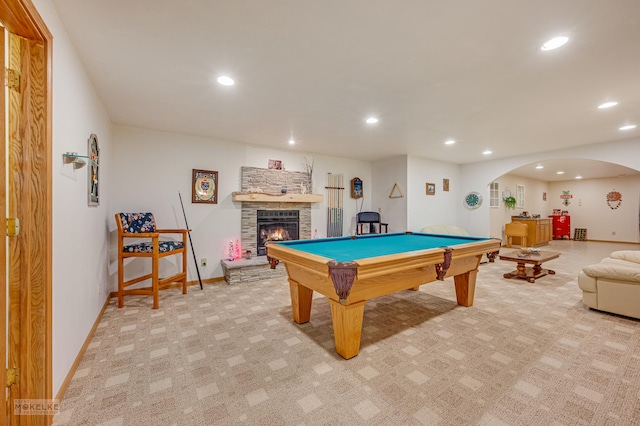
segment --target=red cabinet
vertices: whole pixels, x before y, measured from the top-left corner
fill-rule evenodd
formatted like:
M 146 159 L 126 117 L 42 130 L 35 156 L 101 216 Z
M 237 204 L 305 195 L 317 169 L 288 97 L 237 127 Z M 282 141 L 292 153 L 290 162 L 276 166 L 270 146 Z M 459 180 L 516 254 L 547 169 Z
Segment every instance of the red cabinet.
M 565 236 L 570 239 L 571 238 L 570 225 L 570 216 L 566 215 L 554 215 L 549 217 L 553 219 L 552 228 L 553 239 L 558 239 Z

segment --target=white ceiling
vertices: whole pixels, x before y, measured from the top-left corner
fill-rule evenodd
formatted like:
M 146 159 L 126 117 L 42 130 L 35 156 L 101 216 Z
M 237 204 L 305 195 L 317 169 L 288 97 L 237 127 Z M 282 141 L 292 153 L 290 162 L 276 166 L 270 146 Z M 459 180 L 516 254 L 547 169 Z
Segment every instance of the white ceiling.
M 114 124 L 196 135 L 258 145 L 372 161 L 403 154 L 462 164 L 623 139 L 640 137 L 640 5 L 640 0 L 448 0 L 339 0 L 317 1 L 295 0 L 179 0 L 53 0 L 55 7 Z M 575 164 L 613 177 L 638 171 L 584 160 Z M 543 162 L 551 180 L 556 180 L 555 168 L 564 167 L 567 176 L 601 177 L 570 168 L 567 159 L 557 163 Z M 569 35 L 570 41 L 558 50 L 543 52 L 539 45 L 556 35 Z M 221 73 L 233 76 L 237 85 L 227 88 L 214 82 Z M 597 110 L 597 105 L 613 99 L 620 105 L 606 110 Z M 379 116 L 380 122 L 372 127 L 362 121 L 369 115 Z M 624 132 L 617 128 L 632 122 L 639 128 Z M 456 139 L 456 145 L 444 146 L 446 139 Z M 292 147 L 287 142 L 292 137 L 298 142 Z M 494 152 L 487 157 L 481 153 L 488 149 Z

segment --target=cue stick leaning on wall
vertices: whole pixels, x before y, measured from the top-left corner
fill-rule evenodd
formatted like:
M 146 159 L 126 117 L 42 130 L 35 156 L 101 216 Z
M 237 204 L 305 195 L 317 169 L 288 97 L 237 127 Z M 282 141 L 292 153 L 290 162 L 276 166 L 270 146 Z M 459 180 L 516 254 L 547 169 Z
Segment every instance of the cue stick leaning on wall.
M 188 231 L 188 235 L 192 253 L 193 255 L 195 265 L 199 282 L 201 290 L 202 288 L 203 290 L 203 286 L 200 274 L 196 257 L 190 233 L 190 231 Z M 189 228 L 188 223 L 181 196 L 179 189 L 178 191 L 179 197 L 182 210 L 185 221 L 185 225 L 188 230 Z

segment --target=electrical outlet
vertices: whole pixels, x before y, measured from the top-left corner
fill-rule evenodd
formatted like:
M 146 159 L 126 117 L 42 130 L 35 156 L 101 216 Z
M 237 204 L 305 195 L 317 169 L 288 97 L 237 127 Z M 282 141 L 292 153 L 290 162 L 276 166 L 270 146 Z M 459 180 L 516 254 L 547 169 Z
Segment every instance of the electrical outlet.
M 610 235 L 615 236 L 616 235 L 616 231 L 612 231 L 612 234 Z
M 201 265 L 202 267 L 206 267 L 207 265 L 207 258 L 201 258 Z

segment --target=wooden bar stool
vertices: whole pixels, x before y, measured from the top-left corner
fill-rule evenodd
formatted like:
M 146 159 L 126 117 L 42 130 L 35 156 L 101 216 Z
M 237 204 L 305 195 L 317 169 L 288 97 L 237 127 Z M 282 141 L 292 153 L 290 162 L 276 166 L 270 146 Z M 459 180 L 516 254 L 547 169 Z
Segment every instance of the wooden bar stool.
M 520 222 L 513 222 L 505 225 L 505 233 L 507 241 L 507 247 L 512 247 L 512 237 L 520 237 L 520 244 L 521 248 L 527 247 L 528 225 L 524 223 Z

